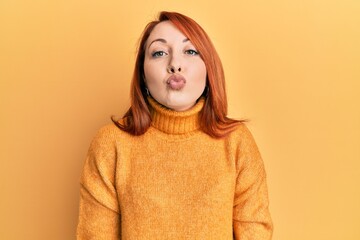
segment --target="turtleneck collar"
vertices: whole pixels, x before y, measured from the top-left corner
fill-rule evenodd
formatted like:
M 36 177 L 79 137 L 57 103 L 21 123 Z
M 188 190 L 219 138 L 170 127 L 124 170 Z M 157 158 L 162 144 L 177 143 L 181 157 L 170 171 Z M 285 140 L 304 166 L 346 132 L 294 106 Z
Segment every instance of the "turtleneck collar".
M 196 130 L 200 129 L 199 118 L 199 114 L 203 107 L 206 100 L 203 97 L 199 99 L 195 105 L 191 109 L 184 111 L 179 112 L 167 108 L 157 102 L 156 100 L 149 96 L 147 99 L 150 105 L 150 109 L 152 117 L 152 126 L 163 132 L 170 134 L 182 134 L 189 133 Z

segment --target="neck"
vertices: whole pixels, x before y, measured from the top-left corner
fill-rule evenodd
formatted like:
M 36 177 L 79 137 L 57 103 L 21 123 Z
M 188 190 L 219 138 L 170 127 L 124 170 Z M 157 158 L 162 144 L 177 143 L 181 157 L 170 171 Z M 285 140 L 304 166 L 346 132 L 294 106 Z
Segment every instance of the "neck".
M 152 116 L 152 126 L 158 129 L 163 132 L 171 134 L 184 134 L 192 132 L 200 128 L 199 119 L 199 115 L 204 105 L 205 99 L 201 97 L 194 106 L 188 110 L 179 112 L 167 108 L 160 104 L 155 100 L 151 97 L 148 97 L 148 101 L 150 105 L 150 109 Z

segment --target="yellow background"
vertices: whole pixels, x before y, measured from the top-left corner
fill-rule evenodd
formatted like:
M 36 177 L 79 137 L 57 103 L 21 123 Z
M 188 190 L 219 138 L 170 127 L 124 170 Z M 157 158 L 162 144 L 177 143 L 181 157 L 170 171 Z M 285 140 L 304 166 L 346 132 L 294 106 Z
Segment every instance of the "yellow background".
M 136 42 L 146 23 L 154 18 L 160 10 L 172 10 L 181 12 L 194 18 L 210 35 L 221 57 L 226 72 L 230 116 L 251 119 L 249 126 L 259 146 L 267 169 L 272 215 L 275 225 L 274 240 L 360 240 L 360 16 L 360 2 L 356 0 L 301 0 L 205 1 L 186 0 L 180 1 L 158 0 L 147 1 L 113 0 L 98 1 L 0 0 L 0 107 L 1 111 L 0 178 L 1 195 L 0 202 L 0 239 L 74 239 L 78 209 L 78 182 L 88 146 L 97 129 L 110 121 L 111 114 L 122 115 L 129 103 L 129 86 L 133 68 Z

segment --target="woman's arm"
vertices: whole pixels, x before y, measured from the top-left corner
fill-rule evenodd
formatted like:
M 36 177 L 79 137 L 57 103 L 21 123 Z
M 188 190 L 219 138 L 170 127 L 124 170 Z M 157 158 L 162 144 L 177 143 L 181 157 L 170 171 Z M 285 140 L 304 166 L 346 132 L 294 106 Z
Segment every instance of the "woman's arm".
M 238 175 L 236 181 L 236 186 L 234 199 L 233 216 L 233 224 L 234 238 L 237 240 L 269 240 L 272 238 L 273 226 L 268 206 L 269 206 L 267 185 L 266 180 L 266 175 L 263 162 L 257 146 L 249 130 L 245 126 L 243 132 L 242 130 L 241 143 L 238 152 Z
M 102 128 L 95 137 L 91 144 L 84 166 L 81 179 L 79 218 L 77 229 L 77 239 L 80 240 L 98 239 L 117 240 L 121 239 L 120 213 L 115 184 L 116 153 L 115 148 L 114 141 L 112 141 L 111 132 L 105 128 Z

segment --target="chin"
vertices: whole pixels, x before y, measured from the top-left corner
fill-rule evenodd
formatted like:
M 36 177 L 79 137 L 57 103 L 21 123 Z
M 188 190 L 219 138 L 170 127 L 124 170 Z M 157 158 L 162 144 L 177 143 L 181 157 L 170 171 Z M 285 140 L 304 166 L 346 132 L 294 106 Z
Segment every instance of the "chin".
M 188 110 L 192 107 L 193 107 L 196 102 L 195 101 L 193 102 L 185 101 L 187 102 L 181 101 L 169 101 L 166 106 L 171 109 L 177 111 L 184 111 Z
M 189 109 L 194 106 L 196 102 L 201 95 L 201 93 L 197 98 L 192 96 L 195 94 L 188 95 L 190 94 L 186 94 L 183 92 L 171 92 L 166 95 L 160 96 L 153 96 L 157 102 L 158 101 L 162 106 L 166 107 L 175 111 L 185 111 Z

